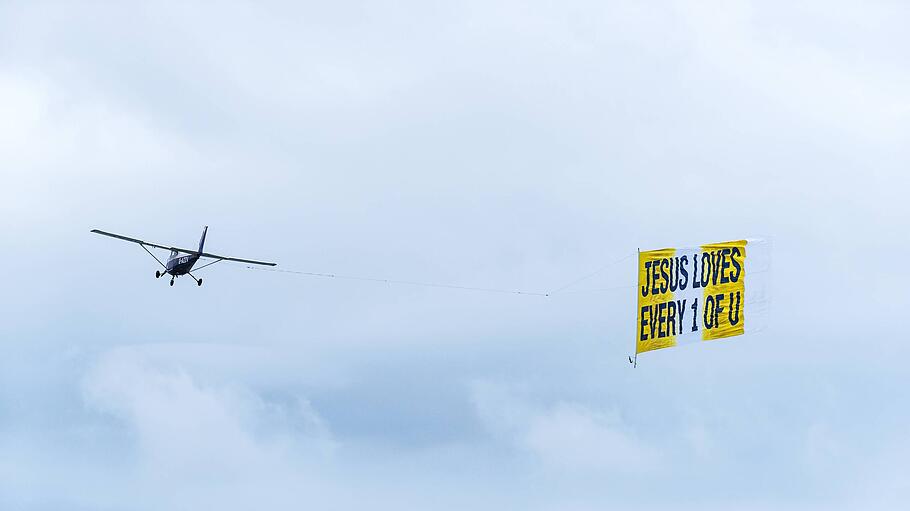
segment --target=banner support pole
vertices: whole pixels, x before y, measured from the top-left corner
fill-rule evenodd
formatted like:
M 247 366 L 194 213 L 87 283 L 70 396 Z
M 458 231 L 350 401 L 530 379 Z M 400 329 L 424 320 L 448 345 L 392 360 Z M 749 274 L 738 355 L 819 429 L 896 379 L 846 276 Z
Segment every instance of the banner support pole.
M 633 369 L 637 367 L 637 359 L 638 351 L 637 353 L 638 333 L 638 326 L 636 324 L 635 333 L 633 337 L 635 339 L 634 344 L 634 357 L 631 361 L 633 366 Z M 636 259 L 636 269 L 635 273 L 637 282 L 639 277 L 638 274 L 640 262 L 640 247 L 638 247 L 637 250 L 638 257 Z M 636 287 L 637 290 L 637 284 Z

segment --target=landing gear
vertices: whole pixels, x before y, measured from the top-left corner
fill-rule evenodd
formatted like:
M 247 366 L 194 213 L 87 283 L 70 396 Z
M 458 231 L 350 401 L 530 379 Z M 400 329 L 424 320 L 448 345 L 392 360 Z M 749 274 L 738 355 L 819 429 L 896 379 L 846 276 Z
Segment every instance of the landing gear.
M 197 280 L 197 285 L 200 286 L 202 285 L 202 280 L 201 278 Z
M 170 286 L 173 286 L 174 284 L 174 278 L 172 277 L 170 281 Z
M 201 286 L 202 284 L 202 280 L 201 278 L 197 279 L 195 276 L 188 272 L 187 274 L 192 278 L 194 279 L 194 280 L 197 284 L 197 286 Z
M 162 275 L 161 272 L 156 270 L 155 275 L 156 279 L 161 277 L 160 276 Z

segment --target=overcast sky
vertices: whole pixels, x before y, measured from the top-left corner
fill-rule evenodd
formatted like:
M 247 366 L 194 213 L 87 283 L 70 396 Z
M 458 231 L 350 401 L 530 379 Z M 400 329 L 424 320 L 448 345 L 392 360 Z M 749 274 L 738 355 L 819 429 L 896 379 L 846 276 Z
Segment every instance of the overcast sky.
M 904 508 L 909 498 L 910 417 L 906 269 L 910 151 L 910 8 L 905 2 L 519 2 L 61 3 L 0 1 L 0 430 L 0 508 L 49 510 L 274 509 L 837 509 Z M 755 335 L 644 354 L 635 370 L 626 361 L 635 340 L 635 249 L 692 245 L 753 236 L 773 239 L 773 306 L 768 329 Z M 205 224 L 209 252 L 277 261 L 285 269 L 535 291 L 553 290 L 608 264 L 607 269 L 551 298 L 313 278 L 222 263 L 201 272 L 205 285 L 153 278 L 158 265 L 138 247 L 88 233 L 98 228 L 177 246 L 193 246 Z

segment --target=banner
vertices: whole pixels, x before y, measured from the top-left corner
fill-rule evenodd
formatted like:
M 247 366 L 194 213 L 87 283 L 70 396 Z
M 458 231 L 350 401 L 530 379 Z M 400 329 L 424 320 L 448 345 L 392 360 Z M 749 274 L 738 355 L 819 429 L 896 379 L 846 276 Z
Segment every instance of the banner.
M 769 302 L 767 282 L 770 268 L 770 244 L 764 240 L 751 239 L 710 244 L 695 248 L 671 248 L 639 252 L 638 262 L 638 312 L 636 354 L 699 341 L 706 341 L 736 336 L 762 329 L 766 324 Z

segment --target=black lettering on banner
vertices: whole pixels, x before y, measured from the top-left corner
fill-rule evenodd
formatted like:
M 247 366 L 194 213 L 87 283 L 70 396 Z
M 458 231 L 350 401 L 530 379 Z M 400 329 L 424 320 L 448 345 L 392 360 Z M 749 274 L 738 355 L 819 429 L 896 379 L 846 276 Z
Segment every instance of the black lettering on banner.
M 721 251 L 721 257 L 720 280 L 723 285 L 729 282 L 729 278 L 727 275 L 727 271 L 730 267 L 730 262 L 728 261 L 728 257 L 730 253 L 730 248 L 726 248 Z
M 705 299 L 705 305 L 703 323 L 706 330 L 712 329 L 714 325 L 713 321 L 714 315 L 713 308 L 714 310 L 714 298 L 712 295 L 708 295 Z
M 683 328 L 686 303 L 686 299 L 682 300 L 676 300 L 678 314 L 679 316 L 678 321 L 679 329 L 679 333 L 682 334 L 684 333 Z
M 676 335 L 676 303 L 672 300 L 667 303 L 667 336 Z M 672 334 L 671 331 L 671 326 L 672 328 Z
M 729 323 L 732 327 L 738 324 L 740 319 L 740 315 L 741 295 L 740 291 L 735 292 L 736 303 L 735 308 L 733 305 L 733 299 L 734 295 L 731 291 L 730 296 L 730 302 Z M 735 310 L 735 316 L 733 315 Z
M 640 341 L 646 341 L 648 338 L 645 327 L 648 325 L 649 321 L 646 317 L 646 312 L 650 317 L 650 306 L 645 305 L 641 307 L 641 316 L 640 337 Z
M 715 338 L 742 333 L 744 294 L 741 287 L 730 285 L 743 282 L 745 271 L 745 251 L 742 246 L 715 246 L 710 250 L 698 250 L 677 256 L 659 257 L 640 263 L 640 271 L 644 272 L 644 283 L 640 283 L 640 300 L 652 302 L 639 308 L 639 342 L 651 343 L 681 335 L 696 334 L 703 328 L 705 338 Z M 697 290 L 685 299 L 672 295 L 690 288 Z
M 720 313 L 724 310 L 722 303 L 724 298 L 724 294 L 715 294 L 714 320 L 713 318 L 715 328 L 720 326 L 719 323 L 719 317 Z
M 710 274 L 711 266 L 711 257 L 709 253 L 703 252 L 701 259 L 702 264 L 701 279 L 701 287 L 707 287 L 709 283 Z
M 662 338 L 667 336 L 666 332 L 664 329 L 666 318 L 665 314 L 667 306 L 667 302 L 663 302 L 657 306 L 658 310 L 657 318 L 658 326 L 658 338 Z
M 733 247 L 731 252 L 732 254 L 731 256 L 732 264 L 735 270 L 735 274 L 729 279 L 733 282 L 738 282 L 741 274 L 742 268 L 738 258 L 741 254 L 739 247 Z
M 669 260 L 669 288 L 670 292 L 674 292 L 677 290 L 679 277 L 679 257 L 674 257 Z
M 652 295 L 658 294 L 659 292 L 657 280 L 658 280 L 658 261 L 654 261 L 651 267 L 651 272 L 652 276 L 651 283 L 652 281 L 651 290 Z
M 698 299 L 699 298 L 695 298 L 691 307 L 693 311 L 692 322 L 692 327 L 691 332 L 695 332 L 698 331 L 697 317 Z
M 645 272 L 647 276 L 646 277 L 646 285 L 642 287 L 642 296 L 644 297 L 648 296 L 648 292 L 650 287 L 651 279 L 651 272 L 649 271 L 653 261 L 646 261 L 644 265 Z
M 720 256 L 718 251 L 714 251 L 710 253 L 711 255 L 711 279 L 712 285 L 716 286 L 718 282 L 718 277 L 720 266 Z
M 649 320 L 651 323 L 651 339 L 655 338 L 654 337 L 654 331 L 657 327 L 657 318 L 654 317 L 654 310 L 655 306 L 653 305 L 649 305 L 648 308 L 651 309 L 649 316 L 652 318 Z
M 679 285 L 679 291 L 685 290 L 688 284 L 688 271 L 686 267 L 688 264 L 688 257 L 684 254 L 681 259 L 681 263 L 679 267 L 679 271 L 684 279 Z

